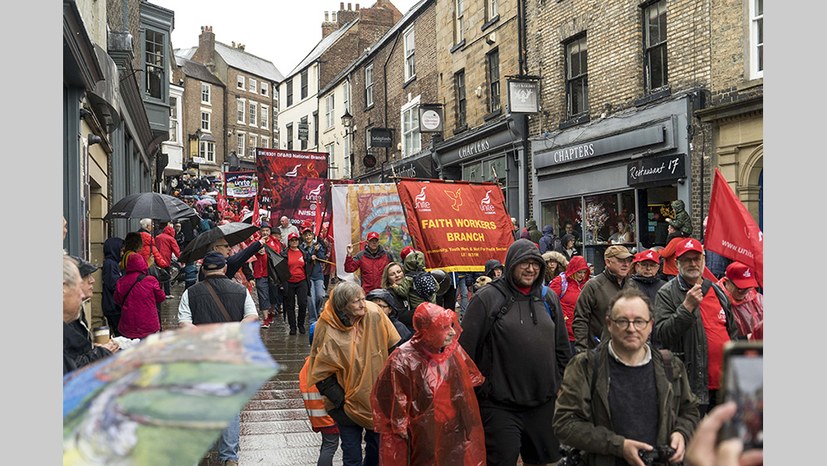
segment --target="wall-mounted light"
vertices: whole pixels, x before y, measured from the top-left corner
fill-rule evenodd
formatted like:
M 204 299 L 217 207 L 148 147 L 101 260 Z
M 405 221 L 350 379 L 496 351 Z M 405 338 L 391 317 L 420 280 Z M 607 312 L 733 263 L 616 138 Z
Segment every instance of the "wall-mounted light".
M 82 106 L 79 110 L 79 115 L 81 119 L 84 119 L 88 117 L 92 116 L 92 112 L 89 110 L 83 107 Z
M 99 144 L 102 142 L 102 138 L 100 136 L 93 134 L 89 134 L 87 138 L 88 144 L 90 146 L 94 145 Z

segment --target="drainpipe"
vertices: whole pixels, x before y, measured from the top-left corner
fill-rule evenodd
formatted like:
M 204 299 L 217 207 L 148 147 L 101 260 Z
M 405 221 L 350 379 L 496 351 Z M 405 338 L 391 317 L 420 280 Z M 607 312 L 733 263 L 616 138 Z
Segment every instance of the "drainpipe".
M 393 44 L 387 55 L 387 56 L 383 65 L 383 82 L 384 104 L 384 109 L 383 124 L 385 128 L 388 128 L 387 120 L 388 116 L 387 108 L 388 104 L 387 77 L 387 66 L 401 34 L 405 31 L 401 29 L 395 36 Z M 379 168 L 381 169 L 380 178 L 384 178 L 384 166 L 389 160 L 389 148 L 385 146 L 385 159 Z

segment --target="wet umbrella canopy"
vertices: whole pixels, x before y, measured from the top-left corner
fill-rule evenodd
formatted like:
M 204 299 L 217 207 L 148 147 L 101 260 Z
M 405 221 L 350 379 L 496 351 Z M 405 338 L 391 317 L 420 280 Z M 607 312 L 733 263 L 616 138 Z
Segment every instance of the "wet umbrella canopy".
M 70 373 L 64 377 L 63 398 L 63 465 L 135 465 L 139 464 L 170 465 L 196 464 L 232 419 L 266 381 L 278 372 L 278 365 L 270 356 L 261 340 L 258 323 L 240 323 L 236 322 L 200 326 L 152 334 L 136 346 L 123 350 L 108 358 Z
M 195 237 L 184 249 L 181 253 L 179 261 L 184 263 L 197 260 L 205 256 L 214 242 L 222 238 L 226 239 L 229 245 L 233 246 L 246 240 L 259 230 L 257 227 L 247 223 L 235 222 L 231 222 L 211 229 L 204 232 Z
M 193 209 L 177 197 L 153 192 L 129 194 L 115 203 L 104 217 L 104 220 L 132 218 L 149 218 L 155 220 L 167 222 L 184 217 L 197 215 Z

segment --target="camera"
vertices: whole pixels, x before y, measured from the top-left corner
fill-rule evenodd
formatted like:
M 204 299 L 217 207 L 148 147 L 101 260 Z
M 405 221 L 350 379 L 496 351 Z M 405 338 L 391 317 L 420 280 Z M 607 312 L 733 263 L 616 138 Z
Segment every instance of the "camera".
M 577 466 L 581 463 L 582 455 L 582 451 L 569 446 L 562 446 L 561 444 L 559 451 L 563 457 L 557 464 L 557 466 Z
M 669 446 L 657 446 L 651 451 L 638 450 L 638 454 L 646 466 L 660 465 L 664 465 L 668 464 L 668 459 L 675 454 L 675 450 Z

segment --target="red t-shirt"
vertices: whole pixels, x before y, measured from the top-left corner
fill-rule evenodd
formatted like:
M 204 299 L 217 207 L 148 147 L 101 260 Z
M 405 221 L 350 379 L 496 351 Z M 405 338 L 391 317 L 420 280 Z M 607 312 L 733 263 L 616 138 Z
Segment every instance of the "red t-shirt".
M 294 283 L 298 283 L 306 279 L 304 255 L 301 250 L 288 249 L 288 266 L 290 274 L 290 278 L 287 282 Z
M 719 389 L 722 370 L 723 360 L 723 347 L 730 340 L 726 324 L 726 315 L 718 299 L 714 290 L 710 287 L 700 304 L 700 312 L 706 335 L 708 351 L 708 389 Z

